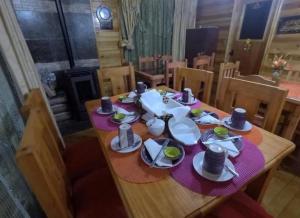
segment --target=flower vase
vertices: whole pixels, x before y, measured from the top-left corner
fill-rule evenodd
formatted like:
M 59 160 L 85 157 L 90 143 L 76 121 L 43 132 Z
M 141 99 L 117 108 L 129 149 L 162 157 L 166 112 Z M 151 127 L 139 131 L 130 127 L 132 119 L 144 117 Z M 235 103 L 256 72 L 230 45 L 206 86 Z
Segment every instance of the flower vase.
M 281 72 L 280 70 L 273 70 L 272 75 L 272 80 L 276 83 L 274 84 L 279 85 Z

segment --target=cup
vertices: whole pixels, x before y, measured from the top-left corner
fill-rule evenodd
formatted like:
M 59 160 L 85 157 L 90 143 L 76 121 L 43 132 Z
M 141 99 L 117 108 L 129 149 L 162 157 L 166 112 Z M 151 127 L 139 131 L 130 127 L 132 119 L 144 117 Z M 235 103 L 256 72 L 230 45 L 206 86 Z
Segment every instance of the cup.
M 209 145 L 204 155 L 203 165 L 203 169 L 207 172 L 212 174 L 219 175 L 222 173 L 224 167 L 226 156 L 226 150 L 224 149 L 220 146 L 215 144 L 210 144 L 212 145 Z
M 190 103 L 192 101 L 193 93 L 192 95 L 192 90 L 190 88 L 186 88 L 183 90 L 182 97 L 182 101 L 185 103 Z
M 231 116 L 231 123 L 230 125 L 235 128 L 237 129 L 241 129 L 243 128 L 246 121 L 246 110 L 243 108 L 235 108 L 232 113 Z
M 105 96 L 101 98 L 101 103 L 102 111 L 105 112 L 111 112 L 113 109 L 112 103 L 110 97 L 106 96 Z
M 144 82 L 139 81 L 138 83 L 137 81 L 137 93 L 140 94 L 144 93 L 147 88 L 146 84 L 142 83 Z
M 130 146 L 132 146 L 134 143 L 134 136 L 133 131 L 130 124 L 124 123 L 119 126 L 119 144 L 120 148 L 124 148 Z

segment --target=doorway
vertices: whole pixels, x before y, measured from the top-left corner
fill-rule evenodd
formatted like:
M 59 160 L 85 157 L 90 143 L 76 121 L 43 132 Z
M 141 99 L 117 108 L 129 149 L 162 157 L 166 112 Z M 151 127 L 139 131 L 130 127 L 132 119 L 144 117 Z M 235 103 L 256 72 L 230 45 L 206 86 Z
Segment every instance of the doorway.
M 242 75 L 258 74 L 263 59 L 266 46 L 270 31 L 270 27 L 273 20 L 274 15 L 276 6 L 279 0 L 241 0 L 235 2 L 228 42 L 231 44 L 227 47 L 227 51 L 229 56 L 229 61 L 240 61 L 240 71 Z

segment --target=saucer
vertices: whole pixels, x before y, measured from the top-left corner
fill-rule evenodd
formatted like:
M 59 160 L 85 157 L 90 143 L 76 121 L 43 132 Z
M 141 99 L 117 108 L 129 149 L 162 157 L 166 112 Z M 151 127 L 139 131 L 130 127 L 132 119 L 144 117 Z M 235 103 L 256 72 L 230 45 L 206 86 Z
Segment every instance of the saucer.
M 228 151 L 229 156 L 230 156 L 234 158 L 238 156 L 240 154 L 244 147 L 244 144 L 242 138 L 238 139 L 233 139 L 232 142 L 239 152 L 238 154 L 234 153 L 230 151 Z M 216 136 L 213 129 L 210 129 L 201 134 L 201 139 L 200 137 L 201 142 L 205 142 L 209 140 L 210 139 L 218 140 L 219 139 L 223 139 L 217 136 Z M 229 131 L 228 136 L 231 137 L 235 136 L 237 135 Z
M 218 125 L 216 124 L 209 123 L 198 121 L 195 120 L 199 120 L 197 119 L 201 118 L 201 114 L 198 116 L 196 116 L 190 115 L 192 120 L 194 120 L 197 124 L 205 126 Z M 206 113 L 212 113 L 210 114 L 209 115 L 217 119 L 219 119 L 218 113 L 217 115 L 216 113 L 206 110 L 202 111 Z
M 229 124 L 231 117 L 232 116 L 229 116 L 222 119 L 222 121 L 223 125 L 228 128 L 232 130 L 244 132 L 246 132 L 250 131 L 253 127 L 253 126 L 250 122 L 246 121 L 243 128 L 242 129 L 238 129 L 233 127 Z
M 124 104 L 131 104 L 135 102 L 135 98 L 132 98 L 126 97 L 122 99 L 119 99 L 120 102 Z
M 113 110 L 109 112 L 103 112 L 102 107 L 97 108 L 96 113 L 100 115 L 109 115 L 114 113 L 118 110 L 117 109 L 113 104 Z
M 185 156 L 185 152 L 182 144 L 181 143 L 174 140 L 170 139 L 170 142 L 169 142 L 167 147 L 177 147 L 180 151 L 180 156 L 178 159 L 174 160 L 172 160 L 172 166 L 160 166 L 156 164 L 152 167 L 155 168 L 162 169 L 166 169 L 174 167 L 178 165 L 183 161 Z M 141 158 L 146 165 L 151 166 L 153 160 L 150 155 L 146 148 L 146 146 L 144 145 L 141 150 Z M 153 140 L 155 141 L 160 145 L 162 145 L 164 143 L 165 139 L 157 139 Z
M 117 152 L 120 153 L 129 153 L 134 151 L 138 149 L 142 144 L 142 139 L 139 135 L 135 134 L 134 135 L 134 141 L 133 145 L 125 148 L 120 148 L 119 145 L 119 136 L 116 136 L 112 139 L 111 144 L 111 148 L 112 150 Z
M 193 105 L 197 103 L 199 101 L 195 98 L 190 102 L 184 102 L 182 101 L 182 97 L 179 97 L 177 100 L 178 102 L 184 105 Z
M 231 172 L 224 167 L 222 173 L 219 175 L 212 174 L 205 171 L 202 167 L 203 167 L 203 163 L 204 157 L 205 152 L 200 152 L 196 154 L 193 159 L 193 166 L 196 172 L 201 176 L 211 181 L 219 182 L 223 182 L 231 180 L 234 176 Z M 233 169 L 235 169 L 234 165 L 232 163 L 229 159 L 226 159 L 225 162 L 226 165 Z
M 110 120 L 112 120 L 110 121 L 116 124 L 131 123 L 132 123 L 139 119 L 140 118 L 140 114 L 136 113 L 138 114 L 132 115 L 125 115 L 125 118 L 120 120 L 117 120 L 113 118 L 113 115 Z

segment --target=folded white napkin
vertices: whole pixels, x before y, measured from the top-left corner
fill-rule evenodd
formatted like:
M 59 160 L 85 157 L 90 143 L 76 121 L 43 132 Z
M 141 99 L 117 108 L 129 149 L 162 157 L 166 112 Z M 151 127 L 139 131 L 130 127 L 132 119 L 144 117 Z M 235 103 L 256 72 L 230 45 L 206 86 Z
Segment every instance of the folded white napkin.
M 221 142 L 215 142 L 214 144 L 220 145 L 221 146 L 226 149 L 227 149 L 228 153 L 229 156 L 234 157 L 238 156 L 239 155 L 239 151 L 236 147 L 232 141 L 223 141 Z M 214 140 L 216 139 L 211 138 L 209 139 L 207 140 L 209 141 Z
M 206 115 L 204 116 L 202 115 L 207 114 L 206 112 L 202 112 L 201 115 L 202 117 L 198 119 L 196 119 L 196 122 L 198 122 L 210 124 L 218 124 L 220 121 L 214 117 L 210 115 Z
M 154 160 L 160 151 L 162 147 L 162 145 L 160 145 L 152 139 L 150 138 L 144 142 L 144 144 L 152 159 L 153 160 Z M 172 165 L 172 161 L 166 158 L 163 152 L 164 151 L 162 151 L 157 159 L 156 164 L 156 165 L 160 166 L 164 166 L 171 167 Z
M 154 114 L 152 114 L 148 112 L 146 113 L 143 115 L 142 114 L 142 119 L 146 121 L 148 121 L 154 118 L 155 117 Z
M 190 109 L 189 107 L 183 106 L 177 102 L 170 98 L 167 104 L 163 102 L 163 98 L 160 94 L 160 93 L 155 90 L 151 90 L 147 92 L 142 94 L 141 98 L 141 102 L 143 107 L 146 111 L 156 115 L 158 116 L 162 116 L 166 114 L 173 114 L 174 116 L 178 116 L 178 118 L 183 117 L 185 116 Z M 178 111 L 176 110 L 172 110 L 176 108 L 182 108 L 184 109 Z M 181 113 L 186 114 L 182 116 L 181 117 Z
M 177 107 L 169 109 L 168 108 L 165 112 L 169 114 L 172 114 L 174 117 L 176 121 L 178 121 L 182 120 L 182 118 L 186 117 L 186 116 L 189 112 L 190 111 L 190 107 L 186 106 L 181 106 L 183 107 Z
M 117 107 L 117 111 L 118 113 L 122 113 L 126 115 L 134 115 L 135 112 L 130 112 L 123 108 L 119 107 Z
M 133 91 L 131 91 L 128 96 L 128 98 L 133 98 L 137 96 L 137 94 Z

